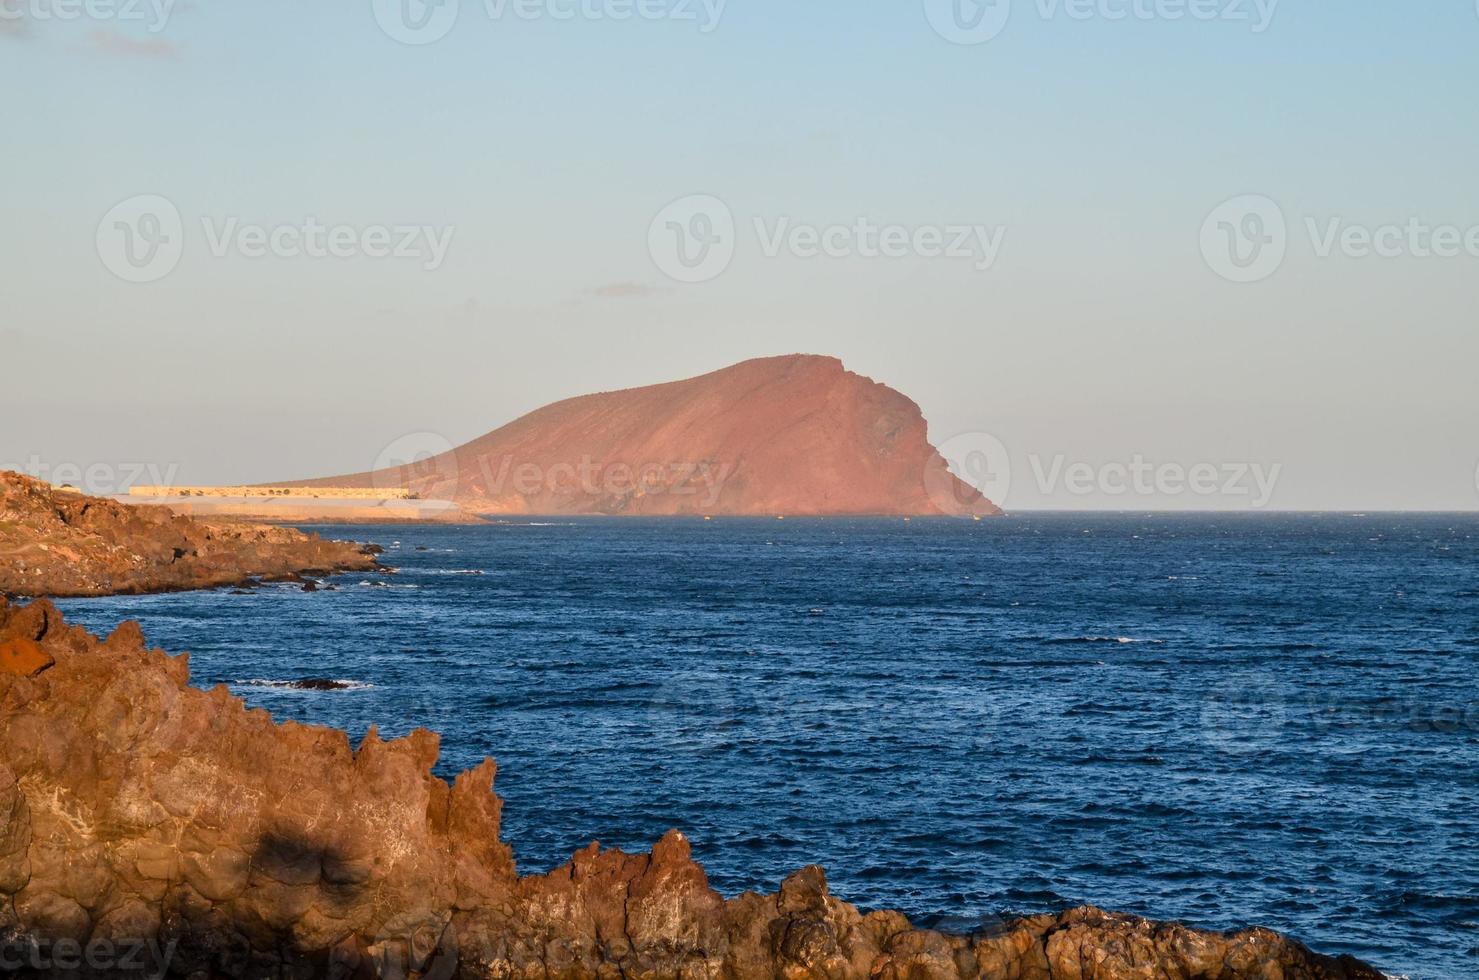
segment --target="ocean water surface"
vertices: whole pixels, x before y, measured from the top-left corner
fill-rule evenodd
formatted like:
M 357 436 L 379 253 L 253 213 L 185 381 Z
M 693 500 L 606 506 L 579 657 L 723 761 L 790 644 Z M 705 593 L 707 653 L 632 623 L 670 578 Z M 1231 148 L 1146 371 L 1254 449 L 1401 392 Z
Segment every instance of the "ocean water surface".
M 1059 910 L 1084 903 L 1212 928 L 1269 925 L 1327 952 L 1353 952 L 1394 975 L 1449 980 L 1479 975 L 1479 515 L 1297 515 L 1207 516 L 1046 514 L 994 520 L 555 520 L 472 528 L 402 527 L 316 529 L 384 544 L 395 576 L 337 578 L 334 592 L 295 588 L 60 602 L 69 616 L 105 633 L 124 617 L 141 619 L 152 644 L 191 652 L 195 684 L 221 684 L 281 717 L 394 736 L 423 725 L 443 735 L 442 775 L 497 757 L 506 837 L 525 873 L 550 869 L 589 841 L 643 851 L 669 827 L 684 829 L 719 890 L 773 889 L 790 870 L 821 863 L 837 895 L 866 908 L 895 907 L 928 924 L 966 930 L 1005 915 Z M 344 689 L 304 691 L 282 685 L 312 678 L 350 681 Z

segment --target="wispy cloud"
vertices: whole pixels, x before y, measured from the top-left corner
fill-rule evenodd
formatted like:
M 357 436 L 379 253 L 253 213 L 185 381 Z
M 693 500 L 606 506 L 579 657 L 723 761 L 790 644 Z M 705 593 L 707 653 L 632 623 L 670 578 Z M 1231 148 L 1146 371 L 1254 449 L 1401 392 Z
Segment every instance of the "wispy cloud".
M 585 294 L 599 298 L 610 299 L 641 298 L 659 294 L 666 291 L 662 288 L 634 282 L 619 282 L 590 288 L 585 290 Z
M 98 30 L 91 33 L 90 40 L 95 51 L 111 56 L 143 58 L 161 60 L 170 60 L 178 57 L 178 48 L 173 42 L 160 38 L 133 38 L 114 30 Z

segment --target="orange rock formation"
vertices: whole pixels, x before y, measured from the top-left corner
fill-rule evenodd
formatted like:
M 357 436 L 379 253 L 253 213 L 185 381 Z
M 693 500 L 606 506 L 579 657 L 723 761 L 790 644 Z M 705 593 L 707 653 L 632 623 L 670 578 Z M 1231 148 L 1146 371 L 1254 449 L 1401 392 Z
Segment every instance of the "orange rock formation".
M 327 575 L 343 571 L 377 570 L 376 549 L 346 542 L 329 541 L 293 530 L 225 520 L 205 521 L 178 515 L 163 507 L 130 507 L 111 500 L 56 490 L 45 482 L 18 474 L 0 472 L 0 595 L 72 597 L 191 590 L 249 583 L 259 578 L 288 579 L 303 575 Z

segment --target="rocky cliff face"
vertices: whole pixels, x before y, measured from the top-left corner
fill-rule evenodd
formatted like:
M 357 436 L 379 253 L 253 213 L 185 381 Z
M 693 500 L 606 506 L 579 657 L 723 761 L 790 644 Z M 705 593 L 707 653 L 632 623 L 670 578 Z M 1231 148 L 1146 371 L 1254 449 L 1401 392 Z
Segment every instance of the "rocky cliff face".
M 591 847 L 548 875 L 521 877 L 499 836 L 500 812 L 491 760 L 447 784 L 431 775 L 439 741 L 427 731 L 388 743 L 372 733 L 356 748 L 342 732 L 274 721 L 219 689 L 207 692 L 188 686 L 188 659 L 148 649 L 137 625 L 125 624 L 104 641 L 66 623 L 46 601 L 17 608 L 0 599 L 0 648 L 18 652 L 0 659 L 0 955 L 44 971 L 77 964 L 81 975 L 158 974 L 165 963 L 179 976 L 458 978 L 992 978 L 1022 980 L 1378 980 L 1380 974 L 1351 959 L 1327 959 L 1266 930 L 1222 936 L 1085 909 L 1005 923 L 966 937 L 916 930 L 898 913 L 860 911 L 830 895 L 820 868 L 795 873 L 774 895 L 746 894 L 726 900 L 710 888 L 683 835 L 671 832 L 646 856 Z
M 16 596 L 74 597 L 171 591 L 242 584 L 257 578 L 369 570 L 376 568 L 373 550 L 355 544 L 327 541 L 294 530 L 227 521 L 202 521 L 179 516 L 162 507 L 129 507 L 110 500 L 54 490 L 49 484 L 13 473 L 0 473 L 0 593 Z
M 428 499 L 454 500 L 471 514 L 776 515 L 986 515 L 1000 513 L 993 504 L 949 472 L 947 464 L 929 442 L 920 407 L 899 392 L 846 370 L 836 358 L 799 355 L 752 360 L 690 380 L 571 399 L 547 406 L 451 452 L 382 471 L 311 481 L 298 486 L 405 487 Z

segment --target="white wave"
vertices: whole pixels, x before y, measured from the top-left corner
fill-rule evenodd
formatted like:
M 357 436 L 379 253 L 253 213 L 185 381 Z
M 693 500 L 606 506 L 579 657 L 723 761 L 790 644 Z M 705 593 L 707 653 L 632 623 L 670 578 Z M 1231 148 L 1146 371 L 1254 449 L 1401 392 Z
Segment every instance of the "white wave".
M 1060 639 L 1055 642 L 1112 643 L 1126 645 L 1143 643 L 1156 645 L 1165 644 L 1164 640 L 1158 639 L 1120 636 L 1086 635 L 1088 636 L 1072 637 Z

